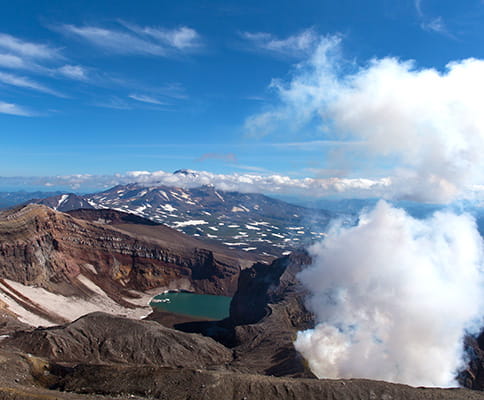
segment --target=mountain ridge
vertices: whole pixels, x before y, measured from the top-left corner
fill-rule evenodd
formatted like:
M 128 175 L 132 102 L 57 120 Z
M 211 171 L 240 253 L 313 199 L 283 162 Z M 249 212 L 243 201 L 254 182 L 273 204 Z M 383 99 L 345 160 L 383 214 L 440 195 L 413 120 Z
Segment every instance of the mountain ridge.
M 310 209 L 292 204 L 260 194 L 223 191 L 209 185 L 186 189 L 161 185 L 147 185 L 136 183 L 119 185 L 104 191 L 87 195 L 64 194 L 31 202 L 47 205 L 56 210 L 66 212 L 81 208 L 96 209 L 112 209 L 133 214 L 159 223 L 163 223 L 186 234 L 224 244 L 235 249 L 278 257 L 324 237 L 326 228 L 333 215 L 323 210 Z

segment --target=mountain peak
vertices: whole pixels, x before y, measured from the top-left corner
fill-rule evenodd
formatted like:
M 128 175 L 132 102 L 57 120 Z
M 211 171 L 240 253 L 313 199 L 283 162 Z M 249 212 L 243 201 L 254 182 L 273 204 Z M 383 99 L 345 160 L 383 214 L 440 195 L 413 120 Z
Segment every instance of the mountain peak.
M 199 175 L 197 171 L 189 169 L 179 169 L 173 172 L 174 175 L 180 175 L 191 176 L 195 177 Z

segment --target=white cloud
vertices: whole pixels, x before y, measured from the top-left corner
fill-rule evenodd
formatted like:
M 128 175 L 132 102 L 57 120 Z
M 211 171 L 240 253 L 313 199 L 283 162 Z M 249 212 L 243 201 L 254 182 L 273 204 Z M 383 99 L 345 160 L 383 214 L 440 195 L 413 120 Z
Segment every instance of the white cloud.
M 242 38 L 250 42 L 256 49 L 266 51 L 271 53 L 295 57 L 299 57 L 306 54 L 317 45 L 319 38 L 313 30 L 309 29 L 298 34 L 282 39 L 276 37 L 270 33 L 262 32 L 250 33 L 252 32 L 245 32 L 241 33 Z
M 65 25 L 60 28 L 62 32 L 76 36 L 85 40 L 96 46 L 118 54 L 137 54 L 159 56 L 171 56 L 178 53 L 188 51 L 201 46 L 201 42 L 200 35 L 194 30 L 187 27 L 183 27 L 171 30 L 148 27 L 140 27 L 126 23 L 122 23 L 124 30 L 118 29 L 118 30 L 89 26 L 79 27 L 72 25 Z
M 28 110 L 21 106 L 11 103 L 1 102 L 0 100 L 0 113 L 21 116 L 33 116 L 34 114 Z
M 159 100 L 154 97 L 146 95 L 138 94 L 132 94 L 128 96 L 128 97 L 137 101 L 138 101 L 151 104 L 162 105 L 167 105 L 168 103 L 163 102 Z
M 23 70 L 29 73 L 50 77 L 62 77 L 77 80 L 87 81 L 89 79 L 87 69 L 80 65 L 73 65 L 67 64 L 57 67 L 55 65 L 66 60 L 59 50 L 43 44 L 38 44 L 24 41 L 10 35 L 0 33 L 0 67 L 16 70 Z M 5 74 L 3 78 L 8 80 L 16 86 L 26 87 L 63 97 L 59 93 L 35 82 L 27 78 L 16 77 L 14 80 L 12 75 L 8 79 Z M 24 82 L 20 82 L 23 78 Z
M 68 186 L 78 188 L 104 188 L 120 184 L 137 183 L 149 186 L 164 185 L 190 188 L 205 185 L 213 185 L 221 190 L 242 192 L 292 194 L 317 197 L 332 195 L 340 195 L 350 197 L 374 197 L 376 193 L 382 195 L 392 187 L 390 178 L 370 179 L 361 179 L 338 178 L 318 179 L 310 178 L 296 179 L 281 175 L 240 174 L 216 174 L 204 171 L 193 171 L 189 174 L 175 174 L 163 171 L 130 171 L 113 175 L 98 175 L 84 174 L 50 177 L 23 177 L 18 183 L 14 178 L 0 177 L 0 184 L 11 185 L 33 185 Z M 254 171 L 261 170 L 256 167 L 240 166 Z
M 58 67 L 57 72 L 66 77 L 71 79 L 84 81 L 88 79 L 88 74 L 86 68 L 83 67 L 79 65 L 65 65 L 59 68 Z
M 271 84 L 278 98 L 278 103 L 270 110 L 248 117 L 244 125 L 249 134 L 265 134 L 290 127 L 298 129 L 317 120 L 335 138 L 365 142 L 360 157 L 376 163 L 385 159 L 395 165 L 395 170 L 389 172 L 394 178 L 395 195 L 402 198 L 429 201 L 450 201 L 463 188 L 481 181 L 484 177 L 484 117 L 480 108 L 484 101 L 484 60 L 470 59 L 449 63 L 443 72 L 430 68 L 418 69 L 413 61 L 403 61 L 393 58 L 374 59 L 362 67 L 345 64 L 340 55 L 340 39 L 336 37 L 320 38 L 320 43 L 311 55 L 296 67 L 290 80 L 273 80 Z
M 437 33 L 446 34 L 449 32 L 448 31 L 442 18 L 443 17 L 438 17 L 426 22 L 422 22 L 420 26 L 423 30 L 436 32 Z
M 182 84 L 178 83 L 174 82 L 176 83 L 171 83 L 163 86 L 159 88 L 156 90 L 160 95 L 171 98 L 181 100 L 187 99 L 188 97 L 186 90 Z
M 377 197 L 389 199 L 395 198 L 400 193 L 402 183 L 400 177 L 362 178 L 328 177 L 320 178 L 293 178 L 283 175 L 271 173 L 259 167 L 234 164 L 233 167 L 252 172 L 247 173 L 217 174 L 205 171 L 194 171 L 187 175 L 161 171 L 131 171 L 109 175 L 76 174 L 78 175 L 35 177 L 23 177 L 17 181 L 13 178 L 0 177 L 0 184 L 7 186 L 44 186 L 48 184 L 52 186 L 64 186 L 82 190 L 86 188 L 106 188 L 120 184 L 137 183 L 148 186 L 164 185 L 191 188 L 206 185 L 212 185 L 221 190 L 251 193 L 280 194 L 317 198 L 327 196 L 334 196 L 348 198 L 373 198 Z M 465 188 L 459 199 L 471 199 L 477 202 L 484 202 L 484 185 L 473 185 Z M 97 105 L 101 107 L 120 109 L 130 109 L 125 103 L 115 101 Z M 321 171 L 316 170 L 311 173 L 321 176 Z
M 194 29 L 184 26 L 170 30 L 169 29 L 165 29 L 149 27 L 141 27 L 131 24 L 123 23 L 123 25 L 132 31 L 142 36 L 144 35 L 150 37 L 163 44 L 181 50 L 188 50 L 200 47 L 202 45 L 200 36 Z
M 286 121 L 286 116 L 283 111 L 275 110 L 271 110 L 258 114 L 252 115 L 246 118 L 244 125 L 244 129 L 247 135 L 253 137 L 260 137 L 268 135 L 275 131 L 280 123 L 283 121 Z
M 423 11 L 422 6 L 422 0 L 414 0 L 415 10 L 416 8 L 417 15 L 420 21 L 420 25 L 421 29 L 429 32 L 433 32 L 445 35 L 452 38 L 454 37 L 448 30 L 442 17 L 440 16 L 433 18 L 427 17 Z
M 59 97 L 64 97 L 62 94 L 41 84 L 26 77 L 19 76 L 7 73 L 0 72 L 0 82 L 9 85 L 23 88 L 37 91 L 53 95 Z
M 145 41 L 128 33 L 115 31 L 96 27 L 78 27 L 71 25 L 64 25 L 63 31 L 73 34 L 90 42 L 95 45 L 109 50 L 116 53 L 123 54 L 139 54 L 162 55 L 166 55 L 166 49 L 156 44 Z
M 423 17 L 422 4 L 422 0 L 414 0 L 414 2 L 415 8 L 419 17 Z
M 200 45 L 200 37 L 198 33 L 194 30 L 190 28 L 186 27 L 182 27 L 171 31 L 165 31 L 153 30 L 150 34 L 155 37 L 164 38 L 167 42 L 171 46 L 182 50 L 199 47 Z
M 33 59 L 52 59 L 61 58 L 59 50 L 44 44 L 41 44 L 24 41 L 8 34 L 0 33 L 0 49 L 4 50 L 17 55 Z
M 25 69 L 29 66 L 28 65 L 23 58 L 10 54 L 0 54 L 0 67 L 15 69 Z
M 98 107 L 114 109 L 121 110 L 129 110 L 133 108 L 123 99 L 116 96 L 110 96 L 109 98 L 96 100 L 93 104 L 93 105 Z

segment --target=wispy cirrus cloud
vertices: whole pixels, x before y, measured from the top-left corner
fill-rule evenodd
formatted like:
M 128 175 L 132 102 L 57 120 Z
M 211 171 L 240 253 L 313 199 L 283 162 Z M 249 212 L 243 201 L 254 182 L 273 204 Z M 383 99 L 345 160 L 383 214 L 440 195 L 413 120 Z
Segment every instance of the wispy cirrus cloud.
M 192 50 L 199 48 L 203 45 L 201 37 L 199 33 L 193 29 L 185 26 L 173 29 L 167 29 L 151 27 L 142 27 L 124 22 L 121 22 L 122 25 L 137 35 L 152 39 L 163 45 L 177 49 L 181 51 Z
M 422 0 L 414 0 L 414 3 L 416 11 L 419 17 L 423 17 L 424 15 L 422 9 Z
M 29 63 L 28 63 L 22 58 L 16 55 L 12 54 L 4 54 L 0 53 L 0 67 L 12 69 L 29 69 L 30 67 Z
M 0 50 L 7 53 L 19 55 L 31 59 L 41 60 L 52 59 L 58 59 L 62 57 L 59 49 L 43 44 L 25 41 L 5 33 L 0 33 Z
M 8 85 L 37 91 L 53 95 L 59 97 L 67 97 L 59 92 L 35 81 L 29 78 L 8 73 L 0 72 L 0 83 Z
M 9 103 L 0 101 L 0 113 L 2 114 L 6 114 L 20 116 L 24 116 L 28 117 L 36 115 L 35 114 L 23 107 L 19 105 L 13 103 Z
M 95 26 L 86 26 L 64 25 L 57 29 L 65 34 L 72 35 L 84 40 L 97 47 L 102 48 L 116 54 L 129 55 L 146 55 L 166 57 L 188 52 L 201 47 L 202 45 L 201 37 L 194 29 L 184 26 L 173 29 L 166 29 L 150 27 L 141 27 L 121 21 L 119 29 L 111 29 Z
M 113 109 L 118 110 L 129 110 L 133 108 L 128 102 L 121 98 L 117 96 L 111 96 L 105 99 L 99 99 L 93 102 L 92 105 L 98 107 Z
M 152 96 L 140 94 L 132 94 L 128 96 L 128 97 L 134 100 L 145 103 L 159 105 L 169 105 L 169 103 L 164 102 Z
M 240 33 L 241 37 L 251 44 L 251 50 L 263 51 L 271 54 L 295 57 L 299 57 L 308 53 L 318 42 L 318 35 L 311 29 L 307 29 L 297 34 L 281 39 L 270 33 L 262 32 L 244 32 Z
M 27 73 L 49 77 L 59 78 L 64 78 L 87 81 L 89 78 L 88 69 L 80 65 L 73 65 L 66 63 L 67 59 L 62 53 L 60 49 L 43 44 L 26 41 L 8 34 L 0 33 L 0 68 L 12 70 L 21 70 Z M 15 81 L 19 82 L 19 86 L 45 92 L 46 93 L 55 94 L 58 93 L 45 87 L 46 86 L 31 82 L 28 84 L 21 83 L 20 78 Z M 15 80 L 9 79 L 13 82 Z
M 176 82 L 172 82 L 156 89 L 156 92 L 165 97 L 180 100 L 184 100 L 188 98 L 189 97 L 184 86 L 180 83 Z
M 432 31 L 438 33 L 449 35 L 451 35 L 450 34 L 442 18 L 443 17 L 437 17 L 425 22 L 421 22 L 420 26 L 423 30 L 428 31 Z
M 64 76 L 71 79 L 84 81 L 89 79 L 88 74 L 88 70 L 84 67 L 80 65 L 72 65 L 66 64 L 56 69 L 56 72 L 63 76 Z
M 424 13 L 423 8 L 422 0 L 414 0 L 414 4 L 417 15 L 420 21 L 420 28 L 425 31 L 429 32 L 433 32 L 445 35 L 450 37 L 454 37 L 453 36 L 448 29 L 442 17 L 441 16 L 430 18 Z

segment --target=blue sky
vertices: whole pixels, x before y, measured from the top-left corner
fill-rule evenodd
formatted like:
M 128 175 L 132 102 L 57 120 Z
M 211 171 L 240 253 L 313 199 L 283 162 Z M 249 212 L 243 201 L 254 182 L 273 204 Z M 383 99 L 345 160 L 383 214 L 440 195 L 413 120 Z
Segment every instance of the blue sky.
M 484 9 L 483 1 L 418 0 L 324 1 L 175 1 L 80 1 L 1 1 L 0 26 L 0 177 L 69 175 L 78 174 L 105 175 L 124 174 L 128 171 L 171 171 L 181 168 L 209 171 L 216 174 L 281 174 L 295 179 L 340 177 L 353 178 L 382 178 L 393 165 L 393 155 L 368 159 L 360 153 L 361 137 L 339 135 L 338 128 L 315 111 L 298 124 L 281 120 L 281 114 L 301 109 L 284 96 L 323 42 L 335 42 L 338 61 L 336 78 L 369 64 L 370 60 L 392 57 L 402 61 L 416 60 L 412 68 L 442 71 L 450 61 L 484 57 L 482 44 Z

